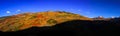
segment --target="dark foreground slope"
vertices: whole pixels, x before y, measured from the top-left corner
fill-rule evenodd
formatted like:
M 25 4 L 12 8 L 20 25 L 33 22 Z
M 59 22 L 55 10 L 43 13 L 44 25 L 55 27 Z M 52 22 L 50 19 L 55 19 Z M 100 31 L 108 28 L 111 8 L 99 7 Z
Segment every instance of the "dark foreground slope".
M 118 24 L 120 24 L 118 20 L 118 22 L 110 21 L 105 21 L 99 20 L 93 21 L 79 20 L 72 20 L 74 21 L 69 21 L 62 23 L 58 23 L 60 24 L 50 27 L 34 27 L 27 29 L 19 31 L 13 32 L 5 32 L 3 33 L 2 31 L 0 35 L 6 36 L 4 35 L 17 36 L 48 36 L 46 35 L 53 36 L 81 36 L 79 35 L 86 36 L 109 36 L 107 35 L 114 36 L 119 35 L 120 31 L 119 28 L 120 30 L 120 25 Z

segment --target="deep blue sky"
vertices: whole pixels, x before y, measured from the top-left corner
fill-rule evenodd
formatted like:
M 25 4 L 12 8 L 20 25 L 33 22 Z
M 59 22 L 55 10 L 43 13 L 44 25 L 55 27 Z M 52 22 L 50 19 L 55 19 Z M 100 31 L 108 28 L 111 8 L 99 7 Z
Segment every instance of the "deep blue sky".
M 17 14 L 27 12 L 35 12 L 46 11 L 50 10 L 53 11 L 57 10 L 66 11 L 78 14 L 89 17 L 103 16 L 106 17 L 116 16 L 120 16 L 120 1 L 116 0 L 0 0 L 0 17 L 5 16 Z

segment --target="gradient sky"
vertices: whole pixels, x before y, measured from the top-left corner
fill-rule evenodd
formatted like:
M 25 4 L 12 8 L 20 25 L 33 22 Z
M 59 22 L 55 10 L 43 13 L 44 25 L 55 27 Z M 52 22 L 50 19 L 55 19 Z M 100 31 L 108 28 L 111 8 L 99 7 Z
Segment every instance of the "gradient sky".
M 102 16 L 107 17 L 116 16 L 120 16 L 120 1 L 118 0 L 0 0 L 0 17 L 5 16 L 7 16 L 21 13 L 28 12 L 38 12 L 51 10 L 52 11 L 60 10 L 61 11 L 66 11 L 71 12 L 77 14 L 84 15 L 82 16 L 91 17 L 89 18 L 93 17 Z

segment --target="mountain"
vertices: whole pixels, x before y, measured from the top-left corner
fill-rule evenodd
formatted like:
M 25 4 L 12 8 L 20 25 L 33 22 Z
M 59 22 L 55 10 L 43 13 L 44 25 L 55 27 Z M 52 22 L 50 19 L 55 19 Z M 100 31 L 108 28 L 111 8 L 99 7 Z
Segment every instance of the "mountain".
M 43 36 L 41 35 L 45 36 L 49 35 L 50 36 L 110 36 L 108 35 L 112 36 L 116 36 L 119 35 L 120 31 L 120 18 L 116 18 L 112 19 L 105 21 L 107 20 L 94 20 L 90 18 L 85 17 L 80 15 L 67 12 L 59 11 L 55 12 L 47 11 L 48 12 L 44 12 L 30 13 L 24 13 L 11 16 L 1 17 L 0 20 L 0 35 L 4 35 L 4 36 L 8 35 L 13 36 Z
M 60 23 L 72 20 L 93 20 L 90 18 L 88 18 L 81 15 L 67 12 L 59 11 L 48 11 L 44 12 L 31 13 L 27 12 L 29 13 L 24 13 L 11 16 L 1 17 L 0 20 L 0 31 L 5 32 L 17 31 L 22 30 L 33 27 L 40 27 L 53 26 L 59 23 Z

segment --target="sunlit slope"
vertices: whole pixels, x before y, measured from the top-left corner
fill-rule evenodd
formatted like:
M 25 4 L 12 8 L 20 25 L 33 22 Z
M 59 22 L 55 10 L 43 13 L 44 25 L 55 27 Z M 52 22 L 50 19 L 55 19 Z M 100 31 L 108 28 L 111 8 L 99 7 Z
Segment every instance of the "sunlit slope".
M 9 31 L 16 31 L 26 29 L 34 26 L 35 27 L 40 27 L 49 26 L 53 26 L 57 24 L 55 23 L 60 23 L 72 20 L 91 20 L 91 19 L 80 15 L 66 12 L 38 12 L 36 13 L 27 13 L 19 14 L 7 17 L 0 18 L 0 31 L 6 32 Z

